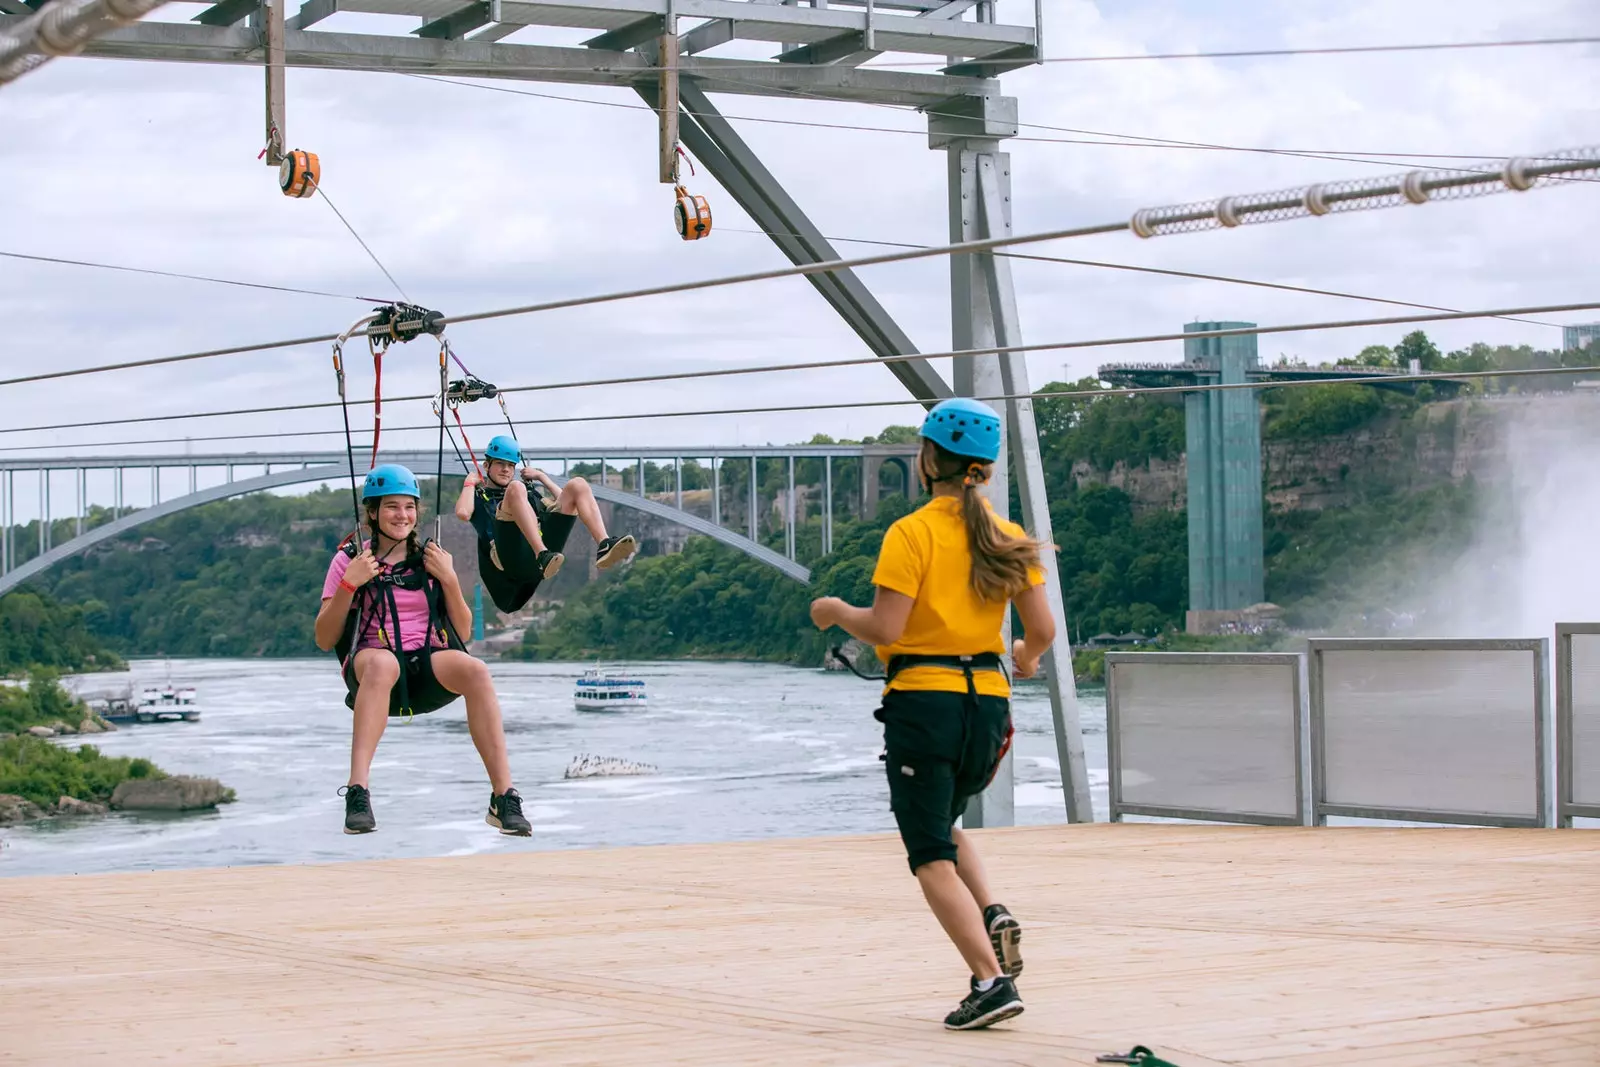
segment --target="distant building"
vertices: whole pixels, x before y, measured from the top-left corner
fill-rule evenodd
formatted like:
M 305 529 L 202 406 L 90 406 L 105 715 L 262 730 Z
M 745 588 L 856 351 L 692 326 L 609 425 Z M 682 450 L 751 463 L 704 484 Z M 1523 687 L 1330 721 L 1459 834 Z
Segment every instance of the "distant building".
M 1600 341 L 1600 323 L 1570 325 L 1563 328 L 1563 351 L 1571 351 L 1581 349 Z

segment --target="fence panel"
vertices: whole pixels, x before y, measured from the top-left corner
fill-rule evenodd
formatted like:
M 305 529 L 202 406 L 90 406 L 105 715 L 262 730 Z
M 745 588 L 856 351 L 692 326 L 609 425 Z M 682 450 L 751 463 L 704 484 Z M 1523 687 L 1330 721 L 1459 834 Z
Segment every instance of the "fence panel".
M 1314 821 L 1321 823 L 1329 816 L 1509 826 L 1548 826 L 1545 734 L 1548 640 L 1376 640 L 1314 639 L 1308 642 Z
M 1108 746 L 1110 768 L 1110 817 L 1114 822 L 1126 814 L 1297 826 L 1307 821 L 1307 806 L 1303 797 L 1300 656 L 1288 653 L 1130 653 L 1106 655 Z
M 1600 623 L 1558 623 L 1556 627 L 1556 684 L 1558 795 L 1557 823 L 1570 828 L 1573 817 L 1600 818 Z

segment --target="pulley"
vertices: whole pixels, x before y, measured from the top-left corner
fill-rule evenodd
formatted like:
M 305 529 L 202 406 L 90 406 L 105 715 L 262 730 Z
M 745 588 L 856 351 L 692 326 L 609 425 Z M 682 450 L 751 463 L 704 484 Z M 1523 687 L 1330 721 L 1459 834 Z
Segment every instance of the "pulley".
M 712 224 L 711 212 L 705 197 L 689 194 L 683 186 L 679 185 L 674 188 L 676 198 L 674 212 L 676 228 L 681 238 L 690 241 L 701 239 L 711 232 Z
M 284 154 L 279 169 L 280 188 L 286 197 L 305 198 L 313 195 L 320 181 L 320 162 L 317 154 L 299 150 L 294 150 Z
M 454 380 L 449 383 L 446 393 L 446 400 L 453 404 L 469 403 L 482 399 L 498 397 L 498 387 L 471 376 L 463 380 Z
M 444 326 L 442 313 L 406 303 L 397 303 L 377 309 L 366 330 L 370 341 L 377 347 L 382 348 L 393 342 L 408 342 L 424 333 L 443 338 Z

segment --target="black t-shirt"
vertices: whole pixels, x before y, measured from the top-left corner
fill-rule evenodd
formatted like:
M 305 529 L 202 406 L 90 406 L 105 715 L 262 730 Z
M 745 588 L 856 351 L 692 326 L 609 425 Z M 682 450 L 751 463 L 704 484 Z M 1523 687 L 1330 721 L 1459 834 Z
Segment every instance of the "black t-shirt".
M 504 495 L 504 490 L 497 487 L 486 487 L 480 484 L 474 491 L 474 506 L 471 522 L 480 538 L 486 540 L 493 540 L 495 535 L 495 518 Z
M 496 535 L 496 518 L 506 490 L 492 484 L 481 483 L 475 488 L 474 507 L 471 522 L 480 537 L 485 540 L 494 540 Z M 535 487 L 529 486 L 529 495 L 536 517 L 541 518 L 547 511 L 542 496 Z

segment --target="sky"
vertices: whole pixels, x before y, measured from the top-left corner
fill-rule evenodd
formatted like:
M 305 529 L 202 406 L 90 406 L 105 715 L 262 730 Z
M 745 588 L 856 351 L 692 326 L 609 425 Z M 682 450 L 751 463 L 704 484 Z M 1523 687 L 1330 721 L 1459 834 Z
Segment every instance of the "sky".
M 494 85 L 577 98 L 560 101 L 406 76 L 292 69 L 288 76 L 289 143 L 321 155 L 324 189 L 414 301 L 453 314 L 784 266 L 788 263 L 708 176 L 687 181 L 713 203 L 712 237 L 685 244 L 671 227 L 671 192 L 656 181 L 654 117 L 628 91 L 495 81 Z M 0 91 L 0 251 L 98 261 L 377 297 L 394 289 L 322 200 L 287 200 L 261 162 L 262 75 L 257 68 L 81 59 L 57 60 Z M 1039 65 L 1001 78 L 1024 123 L 1225 145 L 1347 153 L 1446 153 L 1488 158 L 1600 143 L 1600 45 L 1432 52 Z M 1141 241 L 1125 233 L 1032 246 L 1025 251 L 1274 281 L 1467 309 L 1600 299 L 1591 271 L 1600 238 L 1600 188 L 1583 185 Z M 865 355 L 867 350 L 803 279 L 781 280 L 450 327 L 453 348 L 479 376 L 503 386 Z M 0 455 L 338 448 L 337 410 L 101 428 L 100 419 L 336 399 L 327 347 L 299 347 L 3 389 Z M 1579 0 L 1044 0 L 1046 54 L 1080 56 L 1600 35 L 1600 4 Z M 357 300 L 296 295 L 0 258 L 5 376 L 339 330 L 370 306 Z M 937 244 L 947 238 L 944 153 L 928 150 L 923 116 L 879 106 L 715 95 L 714 100 L 828 236 Z M 1060 143 L 1077 135 L 1026 127 L 1010 151 L 1017 233 L 1125 220 L 1135 209 L 1396 171 L 1391 167 L 1255 153 Z M 1170 332 L 1201 318 L 1288 324 L 1394 313 L 1377 304 L 1093 268 L 1013 261 L 1024 340 L 1035 342 Z M 517 419 L 903 398 L 887 369 L 873 367 L 523 394 L 509 401 Z M 919 417 L 913 407 L 527 426 L 523 443 L 542 450 L 759 444 L 858 436 Z M 941 259 L 869 268 L 861 276 L 922 351 L 950 348 L 948 264 Z M 1260 354 L 1328 361 L 1401 337 L 1404 327 L 1265 336 Z M 1084 376 L 1106 361 L 1181 359 L 1178 343 L 1033 354 L 1032 384 Z M 1556 326 L 1475 320 L 1424 327 L 1445 350 L 1479 341 L 1559 347 Z M 421 342 L 396 349 L 385 363 L 385 391 L 422 394 L 437 382 L 434 351 Z M 303 438 L 136 444 L 141 440 L 285 431 Z M 751 122 L 761 117 L 901 129 L 900 134 Z M 428 422 L 426 404 L 385 406 L 389 426 Z M 371 396 L 371 370 L 361 352 L 350 360 L 352 396 Z M 584 35 L 530 28 L 512 40 L 566 45 Z M 1032 22 L 1033 4 L 1000 0 L 998 19 Z M 360 32 L 376 18 L 338 13 L 323 27 Z M 428 448 L 435 434 L 385 432 L 387 443 Z M 743 44 L 714 54 L 760 59 L 776 50 Z M 198 7 L 172 3 L 157 19 L 187 20 Z M 20 434 L 4 430 L 59 421 L 74 429 Z M 1546 317 L 1552 323 L 1600 320 L 1582 313 Z M 840 242 L 843 255 L 864 255 L 873 247 Z

